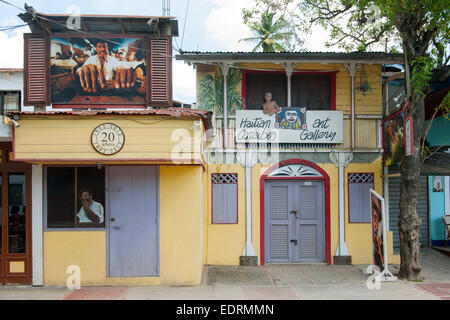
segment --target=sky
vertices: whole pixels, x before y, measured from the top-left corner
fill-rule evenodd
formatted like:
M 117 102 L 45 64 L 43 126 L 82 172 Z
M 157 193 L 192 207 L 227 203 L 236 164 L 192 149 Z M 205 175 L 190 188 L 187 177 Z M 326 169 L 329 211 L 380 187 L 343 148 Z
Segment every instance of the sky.
M 179 35 L 173 42 L 173 55 L 179 54 L 177 50 L 190 51 L 252 51 L 254 44 L 239 41 L 240 39 L 253 36 L 247 25 L 242 24 L 241 9 L 254 7 L 254 0 L 172 0 L 170 4 L 170 15 L 178 19 Z M 36 11 L 50 14 L 73 13 L 76 9 L 82 14 L 105 14 L 158 16 L 162 15 L 162 0 L 135 0 L 131 1 L 117 0 L 87 0 L 75 1 L 59 0 L 55 1 L 41 0 L 26 0 L 27 4 L 34 7 Z M 0 31 L 0 45 L 3 49 L 0 53 L 0 68 L 23 68 L 23 33 L 29 32 L 28 26 L 8 31 Z M 191 103 L 195 101 L 195 75 L 192 67 L 181 61 L 173 60 L 173 99 L 186 103 Z M 16 15 L 22 12 L 16 8 L 0 2 L 0 30 L 5 27 L 23 24 L 22 20 Z M 305 47 L 310 51 L 330 51 L 324 45 L 328 35 L 321 30 L 306 39 Z M 7 0 L 20 8 L 24 8 L 24 2 L 17 0 Z

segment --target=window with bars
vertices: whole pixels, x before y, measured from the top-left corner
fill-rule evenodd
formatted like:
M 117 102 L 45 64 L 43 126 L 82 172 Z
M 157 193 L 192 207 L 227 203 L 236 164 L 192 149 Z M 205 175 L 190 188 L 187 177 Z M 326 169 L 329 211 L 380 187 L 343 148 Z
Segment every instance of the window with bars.
M 369 190 L 374 188 L 374 173 L 349 173 L 348 178 L 348 185 L 349 217 L 349 223 L 371 223 Z
M 212 184 L 212 224 L 236 224 L 238 221 L 238 176 L 234 173 L 219 173 L 215 174 L 212 174 L 211 178 Z

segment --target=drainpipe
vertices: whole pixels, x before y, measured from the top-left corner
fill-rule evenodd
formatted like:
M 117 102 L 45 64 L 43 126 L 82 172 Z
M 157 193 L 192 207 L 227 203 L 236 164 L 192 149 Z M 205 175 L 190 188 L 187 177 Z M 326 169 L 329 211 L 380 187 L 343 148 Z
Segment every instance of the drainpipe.
M 351 264 L 351 257 L 349 254 L 348 249 L 345 242 L 345 195 L 344 191 L 345 183 L 344 169 L 353 158 L 353 152 L 330 152 L 329 157 L 331 161 L 338 169 L 339 177 L 338 175 L 339 195 L 339 241 L 337 249 L 334 258 L 334 264 Z
M 221 68 L 223 75 L 223 89 L 224 95 L 223 100 L 224 98 L 223 105 L 223 145 L 224 149 L 227 149 L 228 145 L 228 116 L 227 85 L 227 77 L 229 70 L 229 65 L 221 62 L 220 67 Z
M 357 71 L 360 67 L 361 66 L 358 62 L 358 64 L 354 63 L 345 63 L 345 67 L 348 71 L 351 77 L 351 149 L 353 150 L 355 146 L 355 76 Z

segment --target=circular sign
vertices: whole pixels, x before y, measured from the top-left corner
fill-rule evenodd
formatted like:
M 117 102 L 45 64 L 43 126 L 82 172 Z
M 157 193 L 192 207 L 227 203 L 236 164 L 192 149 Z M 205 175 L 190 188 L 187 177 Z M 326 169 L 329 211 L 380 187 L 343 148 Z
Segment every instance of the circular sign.
M 92 133 L 91 140 L 93 146 L 95 150 L 102 154 L 107 155 L 112 155 L 118 153 L 122 148 L 124 144 L 125 137 L 123 132 L 120 127 L 114 124 L 110 123 L 105 123 L 96 127 Z

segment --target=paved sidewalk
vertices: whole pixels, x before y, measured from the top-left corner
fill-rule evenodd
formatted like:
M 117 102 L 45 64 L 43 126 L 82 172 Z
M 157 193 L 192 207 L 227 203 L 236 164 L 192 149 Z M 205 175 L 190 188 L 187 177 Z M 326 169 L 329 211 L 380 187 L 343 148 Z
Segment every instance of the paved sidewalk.
M 367 280 L 369 276 L 363 274 L 363 270 L 368 266 L 362 265 L 341 266 L 321 264 L 272 264 L 261 267 L 217 266 L 205 266 L 202 284 L 198 286 L 178 287 L 161 286 L 149 287 L 83 287 L 79 290 L 69 290 L 64 287 L 0 287 L 0 299 L 85 300 L 120 300 L 124 299 L 143 300 L 312 300 L 335 299 L 344 300 L 450 300 L 450 257 L 430 248 L 423 248 L 422 253 L 422 262 L 424 269 L 422 274 L 426 279 L 422 282 L 412 282 L 400 280 L 396 282 L 383 282 L 380 289 L 370 290 L 367 286 Z M 393 265 L 391 270 L 395 275 L 398 271 L 398 266 Z

